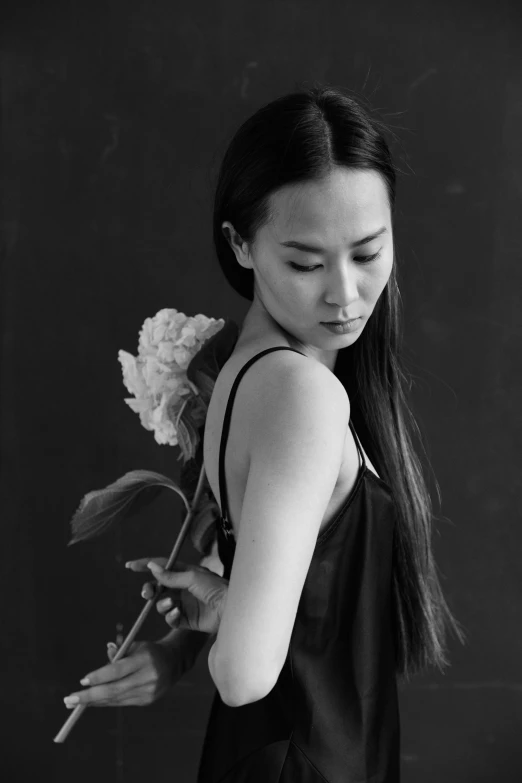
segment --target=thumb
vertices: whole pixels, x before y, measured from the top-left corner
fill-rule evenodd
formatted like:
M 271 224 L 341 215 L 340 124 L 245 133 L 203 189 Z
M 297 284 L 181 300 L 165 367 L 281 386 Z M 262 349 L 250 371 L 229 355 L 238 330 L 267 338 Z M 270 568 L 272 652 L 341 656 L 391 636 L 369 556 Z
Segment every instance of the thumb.
M 196 570 L 194 566 L 179 560 L 168 570 L 163 566 L 153 560 L 148 560 L 147 566 L 152 574 L 156 579 L 158 583 L 170 588 L 182 588 L 188 586 L 184 583 L 189 579 L 188 574 L 188 569 Z
M 197 600 L 206 604 L 212 603 L 216 598 L 216 596 L 222 594 L 224 587 L 228 587 L 228 581 L 224 579 L 207 568 L 195 565 L 189 566 L 186 570 L 174 571 L 164 570 L 153 563 L 149 561 L 149 567 L 159 583 L 173 590 L 188 590 Z
M 146 565 L 150 562 L 154 562 L 161 566 L 161 567 L 165 567 L 168 561 L 166 557 L 157 557 L 153 558 L 149 557 L 127 561 L 125 564 L 125 567 L 134 571 L 140 571 L 142 572 L 147 571 L 148 565 Z

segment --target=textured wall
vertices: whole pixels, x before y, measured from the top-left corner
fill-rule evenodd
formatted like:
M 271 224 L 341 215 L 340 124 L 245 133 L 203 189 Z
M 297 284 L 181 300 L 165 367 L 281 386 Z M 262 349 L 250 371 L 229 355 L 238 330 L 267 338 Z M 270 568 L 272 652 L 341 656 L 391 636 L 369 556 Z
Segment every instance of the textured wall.
M 405 359 L 416 380 L 412 395 L 442 495 L 435 549 L 449 603 L 469 636 L 466 647 L 451 641 L 451 669 L 418 677 L 401 691 L 403 783 L 519 782 L 522 778 L 521 705 L 520 474 L 522 101 L 521 11 L 518 3 L 380 2 L 229 0 L 187 3 L 114 1 L 107 3 L 5 3 L 1 10 L 1 133 L 2 219 L 0 282 L 0 487 L 2 544 L 1 777 L 7 783 L 39 779 L 63 781 L 193 782 L 213 688 L 204 650 L 195 669 L 166 698 L 149 708 L 89 709 L 62 746 L 51 741 L 68 715 L 61 698 L 79 687 L 78 678 L 105 662 L 105 642 L 128 629 L 142 605 L 140 576 L 124 571 L 124 559 L 169 553 L 183 510 L 173 495 L 160 498 L 141 520 L 94 542 L 67 548 L 69 521 L 83 495 L 140 466 L 178 476 L 177 450 L 158 446 L 125 403 L 118 348 L 135 353 L 141 322 L 162 307 L 240 320 L 248 305 L 227 286 L 214 257 L 211 239 L 212 183 L 231 132 L 259 106 L 313 78 L 349 88 L 367 96 L 402 140 L 394 149 L 403 176 L 399 177 L 395 241 L 401 272 L 405 319 Z M 167 628 L 155 613 L 144 630 L 150 639 L 162 635 Z

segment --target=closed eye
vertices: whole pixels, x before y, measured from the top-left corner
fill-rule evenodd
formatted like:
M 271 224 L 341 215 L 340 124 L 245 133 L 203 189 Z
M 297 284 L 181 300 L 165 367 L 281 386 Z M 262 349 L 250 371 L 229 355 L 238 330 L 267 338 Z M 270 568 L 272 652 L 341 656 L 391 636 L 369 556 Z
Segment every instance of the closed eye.
M 323 265 L 305 266 L 299 265 L 294 262 L 289 262 L 289 265 L 297 271 L 300 272 L 309 272 L 313 271 Z M 377 259 L 380 255 L 380 251 L 370 256 L 358 256 L 353 259 L 360 264 L 366 264 L 371 262 Z

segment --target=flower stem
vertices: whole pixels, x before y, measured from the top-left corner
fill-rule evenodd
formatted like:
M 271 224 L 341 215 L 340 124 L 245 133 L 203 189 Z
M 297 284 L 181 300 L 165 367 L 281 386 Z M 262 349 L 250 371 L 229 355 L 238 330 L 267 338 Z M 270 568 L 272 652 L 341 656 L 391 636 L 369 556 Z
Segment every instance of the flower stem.
M 171 569 L 177 558 L 182 545 L 187 535 L 194 514 L 194 510 L 197 506 L 204 487 L 205 471 L 204 464 L 202 464 L 195 493 L 192 502 L 165 567 L 166 571 Z M 158 584 L 154 597 L 148 600 L 128 634 L 112 660 L 114 662 L 124 657 L 144 622 L 152 607 L 165 588 L 164 585 Z M 73 711 L 53 740 L 56 743 L 63 743 L 69 733 L 88 705 L 80 703 Z

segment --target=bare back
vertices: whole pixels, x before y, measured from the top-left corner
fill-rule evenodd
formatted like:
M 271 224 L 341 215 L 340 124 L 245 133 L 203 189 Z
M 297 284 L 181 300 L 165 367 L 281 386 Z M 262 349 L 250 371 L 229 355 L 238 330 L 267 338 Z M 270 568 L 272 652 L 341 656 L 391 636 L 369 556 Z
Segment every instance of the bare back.
M 225 473 L 231 524 L 237 541 L 245 490 L 250 466 L 251 411 L 259 392 L 253 365 L 239 385 L 233 407 L 225 457 Z M 264 349 L 284 344 L 280 336 L 251 342 L 235 349 L 221 370 L 215 385 L 206 418 L 204 438 L 204 461 L 207 478 L 215 498 L 222 507 L 219 492 L 218 469 L 219 448 L 225 411 L 231 389 L 238 372 L 250 358 Z M 338 513 L 355 484 L 359 469 L 359 457 L 351 430 L 347 426 L 342 460 L 336 484 L 320 526 L 320 534 Z M 273 354 L 264 357 L 256 372 L 267 372 Z M 373 466 L 364 452 L 369 470 L 378 475 Z M 288 352 L 275 352 L 280 355 Z M 317 361 L 309 357 L 308 361 Z

